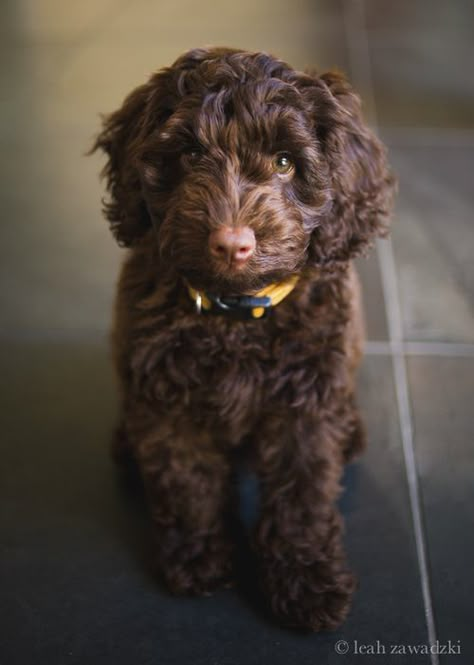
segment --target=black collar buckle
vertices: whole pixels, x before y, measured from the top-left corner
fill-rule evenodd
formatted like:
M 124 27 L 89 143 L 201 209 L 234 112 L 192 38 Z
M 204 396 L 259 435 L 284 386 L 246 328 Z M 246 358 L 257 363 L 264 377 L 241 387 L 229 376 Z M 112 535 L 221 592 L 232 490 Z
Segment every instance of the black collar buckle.
M 210 314 L 224 314 L 233 318 L 247 320 L 254 318 L 252 312 L 253 308 L 264 308 L 264 313 L 260 318 L 264 318 L 272 304 L 271 298 L 267 296 L 231 296 L 221 297 L 210 294 L 205 294 L 212 304 L 212 308 L 206 312 Z

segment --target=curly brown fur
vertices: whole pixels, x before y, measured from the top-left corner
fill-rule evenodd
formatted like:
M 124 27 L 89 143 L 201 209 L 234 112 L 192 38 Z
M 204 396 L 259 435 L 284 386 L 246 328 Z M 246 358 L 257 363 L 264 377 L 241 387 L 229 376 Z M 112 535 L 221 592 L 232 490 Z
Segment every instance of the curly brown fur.
M 104 171 L 110 196 L 104 210 L 117 241 L 130 248 L 119 281 L 112 343 L 121 387 L 122 417 L 116 444 L 116 455 L 130 454 L 139 464 L 149 499 L 156 543 L 156 560 L 161 573 L 175 592 L 205 593 L 232 580 L 232 539 L 227 515 L 232 508 L 232 453 L 244 445 L 251 448 L 261 486 L 261 509 L 253 540 L 262 569 L 261 578 L 272 608 L 284 623 L 316 630 L 336 628 L 347 615 L 355 579 L 347 569 L 341 539 L 341 518 L 336 507 L 343 465 L 363 448 L 364 436 L 354 397 L 354 374 L 361 352 L 360 298 L 351 259 L 368 248 L 376 236 L 387 232 L 393 185 L 382 146 L 362 121 L 359 99 L 340 73 L 300 73 L 271 55 L 220 48 L 191 50 L 129 95 L 120 109 L 106 118 L 95 146 L 109 157 Z M 197 314 L 185 284 L 221 295 L 249 294 L 296 273 L 301 276 L 295 290 L 263 319 L 243 321 Z M 209 250 L 210 235 L 220 227 L 252 229 L 257 249 L 243 267 L 223 264 Z M 290 174 L 275 173 L 274 154 L 284 152 L 294 163 Z

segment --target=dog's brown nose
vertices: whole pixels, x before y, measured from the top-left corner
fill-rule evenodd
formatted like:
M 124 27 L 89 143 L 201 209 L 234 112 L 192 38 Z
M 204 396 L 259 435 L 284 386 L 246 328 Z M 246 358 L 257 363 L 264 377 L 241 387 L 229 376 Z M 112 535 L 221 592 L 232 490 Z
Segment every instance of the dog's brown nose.
M 256 246 L 256 240 L 253 230 L 246 226 L 234 228 L 227 226 L 222 226 L 211 233 L 209 239 L 209 246 L 211 254 L 217 258 L 228 263 L 236 262 L 242 264 L 246 262 L 253 254 Z

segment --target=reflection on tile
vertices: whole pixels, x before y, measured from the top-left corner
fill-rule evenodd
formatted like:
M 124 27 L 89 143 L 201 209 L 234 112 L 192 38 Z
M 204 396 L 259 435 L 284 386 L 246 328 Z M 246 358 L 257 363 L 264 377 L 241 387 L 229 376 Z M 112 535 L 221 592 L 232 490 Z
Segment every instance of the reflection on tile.
M 474 588 L 474 573 L 472 563 L 474 556 L 474 541 L 472 507 L 474 499 L 473 479 L 474 473 L 474 460 L 472 452 L 474 437 L 474 420 L 472 416 L 472 396 L 474 392 L 474 360 L 463 358 L 413 358 L 409 359 L 408 367 L 416 436 L 416 451 L 420 476 L 431 571 L 432 588 L 439 640 L 446 644 L 450 639 L 455 645 L 459 639 L 463 654 L 440 661 L 457 663 L 458 659 L 468 663 L 474 660 L 471 619 Z
M 29 145 L 4 148 L 0 160 L 7 167 L 3 181 L 3 216 L 0 251 L 0 295 L 2 306 L 2 330 L 8 332 L 21 328 L 43 330 L 51 328 L 62 328 L 66 330 L 102 330 L 107 327 L 110 314 L 112 293 L 120 254 L 100 213 L 101 188 L 98 181 L 98 161 L 82 156 L 87 144 L 83 133 L 71 136 L 66 144 L 61 140 L 35 140 Z
M 400 181 L 400 192 L 397 219 L 393 232 L 394 246 L 400 285 L 405 333 L 405 337 L 410 340 L 469 342 L 474 341 L 474 310 L 473 306 L 474 276 L 472 249 L 474 242 L 474 232 L 472 226 L 471 203 L 472 193 L 464 197 L 465 187 L 462 183 L 465 158 L 457 162 L 457 154 L 451 151 L 445 158 L 443 149 L 420 148 L 414 152 L 409 148 L 391 150 Z M 461 173 L 460 183 L 454 187 L 449 183 L 456 180 L 456 173 Z M 445 177 L 445 171 L 450 171 L 449 177 Z
M 366 259 L 364 256 L 356 260 L 357 271 L 361 280 L 365 319 L 367 340 L 384 341 L 388 339 L 388 333 L 385 306 L 380 272 L 377 255 L 374 248 Z
M 361 402 L 367 417 L 370 440 L 369 451 L 360 463 L 347 469 L 342 507 L 347 521 L 346 540 L 353 567 L 361 583 L 352 612 L 345 626 L 335 633 L 307 636 L 283 630 L 265 616 L 253 595 L 239 589 L 200 599 L 176 598 L 162 592 L 150 574 L 148 522 L 142 499 L 117 483 L 116 473 L 108 459 L 107 446 L 116 408 L 115 391 L 105 348 L 100 344 L 33 344 L 4 346 L 1 362 L 3 382 L 2 402 L 5 406 L 0 513 L 2 537 L 1 566 L 5 573 L 2 591 L 3 636 L 0 646 L 0 659 L 9 665 L 98 662 L 117 665 L 156 660 L 169 664 L 223 662 L 230 665 L 270 663 L 286 665 L 291 662 L 339 664 L 341 657 L 333 648 L 338 639 L 363 642 L 425 642 L 425 629 L 389 361 L 383 358 L 368 358 L 360 375 Z M 243 575 L 251 578 L 250 568 Z

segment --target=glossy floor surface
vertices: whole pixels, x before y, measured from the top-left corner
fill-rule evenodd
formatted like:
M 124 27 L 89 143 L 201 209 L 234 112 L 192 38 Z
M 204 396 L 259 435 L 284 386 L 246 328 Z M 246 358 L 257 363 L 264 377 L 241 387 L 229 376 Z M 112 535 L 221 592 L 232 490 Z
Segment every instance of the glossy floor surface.
M 1 315 L 1 404 L 2 408 L 0 534 L 0 663 L 4 665 L 115 664 L 276 665 L 329 663 L 473 663 L 474 651 L 471 622 L 474 575 L 473 501 L 474 287 L 473 237 L 474 107 L 473 49 L 474 5 L 468 0 L 389 0 L 221 2 L 90 0 L 69 4 L 58 0 L 7 0 L 0 5 Z M 381 243 L 370 259 L 361 262 L 370 342 L 360 376 L 360 397 L 371 441 L 366 457 L 347 469 L 343 501 L 349 557 L 360 581 L 351 616 L 337 633 L 302 635 L 279 629 L 261 608 L 250 568 L 242 563 L 240 588 L 203 599 L 176 599 L 161 591 L 150 574 L 147 520 L 142 498 L 121 485 L 106 450 L 116 411 L 116 394 L 105 341 L 120 253 L 100 215 L 99 159 L 83 157 L 99 124 L 98 112 L 113 110 L 129 90 L 191 46 L 223 44 L 274 52 L 296 66 L 342 67 L 363 95 L 367 115 L 386 142 L 401 185 L 391 243 Z M 436 640 L 452 655 L 412 653 Z M 251 486 L 243 504 L 251 504 Z

